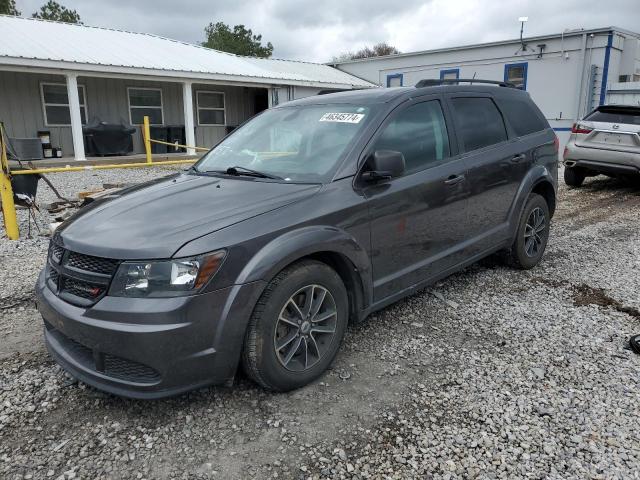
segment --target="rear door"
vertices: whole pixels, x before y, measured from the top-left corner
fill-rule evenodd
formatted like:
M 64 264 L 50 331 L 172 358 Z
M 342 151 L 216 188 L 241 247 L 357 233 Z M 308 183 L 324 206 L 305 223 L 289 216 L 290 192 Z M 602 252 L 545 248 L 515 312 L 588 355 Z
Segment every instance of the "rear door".
M 467 251 L 470 256 L 480 254 L 502 242 L 509 236 L 508 221 L 508 214 L 515 199 L 518 188 L 532 162 L 531 154 L 522 144 L 509 136 L 506 123 L 494 99 L 489 94 L 464 92 L 447 96 L 455 123 L 461 151 L 468 167 L 468 179 L 470 191 L 467 231 Z
M 575 139 L 575 144 L 580 147 L 635 153 L 640 153 L 640 108 L 629 106 L 601 106 L 595 111 L 586 116 L 583 121 L 579 122 L 579 128 L 573 128 L 576 132 Z M 606 157 L 603 157 L 602 161 L 606 161 Z
M 465 161 L 456 153 L 455 141 L 450 141 L 451 126 L 446 122 L 440 96 L 427 96 L 407 103 L 397 108 L 383 124 L 366 149 L 365 158 L 377 150 L 391 150 L 403 152 L 407 168 L 403 176 L 381 183 L 360 185 L 369 205 L 374 289 L 374 301 L 382 300 L 437 274 L 460 262 L 461 258 L 461 244 L 465 236 L 466 208 L 468 192 Z

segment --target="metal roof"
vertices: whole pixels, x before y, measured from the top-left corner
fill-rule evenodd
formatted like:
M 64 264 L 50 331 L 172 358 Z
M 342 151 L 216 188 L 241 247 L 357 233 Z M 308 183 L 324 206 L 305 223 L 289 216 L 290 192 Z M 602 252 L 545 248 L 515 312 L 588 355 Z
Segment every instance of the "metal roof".
M 503 40 L 474 44 L 470 44 L 459 46 L 448 47 L 395 54 L 373 57 L 328 62 L 327 65 L 339 65 L 353 63 L 368 62 L 407 57 L 417 56 L 438 53 L 491 47 L 512 44 L 519 44 L 522 40 L 526 43 L 530 43 L 556 38 L 574 36 L 593 33 L 610 32 L 615 32 L 640 39 L 640 34 L 614 26 L 600 28 L 586 29 L 581 28 L 568 30 L 558 33 L 528 37 Z
M 304 85 L 334 88 L 373 87 L 370 83 L 327 65 L 295 61 L 244 57 L 154 35 L 19 17 L 0 15 L 0 66 L 36 67 L 81 72 L 91 72 L 148 75 L 199 80 L 222 80 L 249 83 L 296 85 Z

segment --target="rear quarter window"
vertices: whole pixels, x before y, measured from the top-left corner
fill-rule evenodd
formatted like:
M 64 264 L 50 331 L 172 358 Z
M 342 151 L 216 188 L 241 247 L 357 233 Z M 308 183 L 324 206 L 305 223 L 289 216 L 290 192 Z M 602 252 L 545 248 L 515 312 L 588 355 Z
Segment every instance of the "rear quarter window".
M 542 119 L 536 107 L 530 102 L 526 100 L 515 98 L 500 98 L 497 100 L 499 106 L 513 130 L 518 137 L 527 135 L 544 130 L 548 127 L 547 123 Z
M 484 97 L 460 97 L 458 98 L 453 98 L 451 102 L 453 106 L 454 115 L 459 129 L 459 133 L 463 140 L 465 151 L 470 151 L 500 143 L 507 140 L 507 134 L 503 118 L 501 114 L 492 99 Z

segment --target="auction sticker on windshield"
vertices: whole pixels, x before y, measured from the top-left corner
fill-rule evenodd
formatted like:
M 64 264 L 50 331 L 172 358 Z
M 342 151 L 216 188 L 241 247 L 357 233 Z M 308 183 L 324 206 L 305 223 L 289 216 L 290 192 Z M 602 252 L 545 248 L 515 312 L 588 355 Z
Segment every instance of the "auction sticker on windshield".
M 351 113 L 326 113 L 318 120 L 321 122 L 329 122 L 352 123 L 357 124 L 364 118 L 365 114 Z

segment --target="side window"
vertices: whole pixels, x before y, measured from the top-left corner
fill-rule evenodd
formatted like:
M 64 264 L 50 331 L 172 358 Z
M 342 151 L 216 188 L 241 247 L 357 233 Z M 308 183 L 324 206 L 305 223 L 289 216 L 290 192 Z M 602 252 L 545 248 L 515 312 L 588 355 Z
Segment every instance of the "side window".
M 374 150 L 389 150 L 400 151 L 405 156 L 406 173 L 413 173 L 438 164 L 450 156 L 449 139 L 441 106 L 439 101 L 429 101 L 410 106 L 402 111 L 388 123 L 384 130 L 375 142 Z
M 452 103 L 455 117 L 460 130 L 459 133 L 464 143 L 465 151 L 471 151 L 502 142 L 507 140 L 507 134 L 503 118 L 495 104 L 490 98 L 476 97 L 467 97 L 465 98 L 453 98 Z
M 502 98 L 498 100 L 499 106 L 509 122 L 517 136 L 522 136 L 544 130 L 548 127 L 547 126 L 534 106 L 528 101 L 515 98 Z

